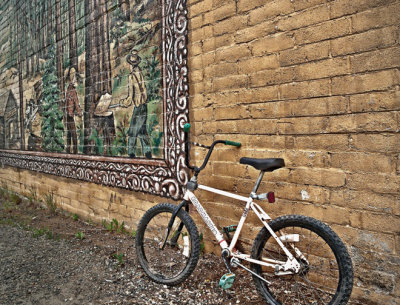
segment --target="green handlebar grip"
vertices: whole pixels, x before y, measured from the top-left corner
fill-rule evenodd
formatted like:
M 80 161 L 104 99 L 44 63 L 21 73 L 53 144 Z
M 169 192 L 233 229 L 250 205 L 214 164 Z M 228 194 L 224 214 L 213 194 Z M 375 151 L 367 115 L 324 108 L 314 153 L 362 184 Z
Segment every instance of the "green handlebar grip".
M 186 123 L 184 126 L 184 132 L 189 132 L 191 125 L 190 123 Z
M 239 147 L 241 147 L 241 143 L 237 142 L 233 142 L 233 141 L 226 140 L 225 143 L 225 145 L 229 145 Z

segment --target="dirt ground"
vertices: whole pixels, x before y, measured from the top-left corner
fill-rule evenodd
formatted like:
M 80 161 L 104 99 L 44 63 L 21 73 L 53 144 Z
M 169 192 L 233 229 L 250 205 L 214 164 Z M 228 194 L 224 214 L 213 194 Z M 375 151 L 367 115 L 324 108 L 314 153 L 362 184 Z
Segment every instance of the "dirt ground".
M 258 295 L 249 274 L 239 271 L 233 288 L 226 292 L 218 287 L 219 279 L 226 271 L 220 258 L 213 255 L 202 256 L 194 273 L 181 286 L 169 287 L 152 282 L 144 274 L 137 263 L 134 246 L 134 237 L 132 232 L 126 232 L 120 222 L 95 224 L 81 220 L 77 215 L 70 215 L 57 210 L 51 197 L 45 199 L 46 203 L 39 204 L 36 198 L 22 198 L 2 188 L 0 194 L 0 304 L 132 304 L 265 304 Z M 42 208 L 47 204 L 50 208 Z

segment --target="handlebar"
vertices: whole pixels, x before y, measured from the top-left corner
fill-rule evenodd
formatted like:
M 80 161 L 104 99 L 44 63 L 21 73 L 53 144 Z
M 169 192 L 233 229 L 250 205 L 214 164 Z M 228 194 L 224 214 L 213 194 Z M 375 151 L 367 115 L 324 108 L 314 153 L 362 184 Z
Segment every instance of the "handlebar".
M 204 169 L 207 164 L 210 157 L 216 144 L 223 144 L 237 147 L 241 147 L 241 143 L 228 140 L 217 140 L 212 143 L 211 146 L 209 146 L 194 142 L 189 142 L 189 133 L 191 125 L 187 122 L 184 126 L 184 131 L 186 134 L 186 142 L 187 164 L 188 168 L 189 168 L 195 171 L 195 176 L 197 176 L 200 172 L 200 171 Z M 209 150 L 204 160 L 202 165 L 200 167 L 192 166 L 189 163 L 189 144 L 193 144 L 193 145 L 208 149 Z

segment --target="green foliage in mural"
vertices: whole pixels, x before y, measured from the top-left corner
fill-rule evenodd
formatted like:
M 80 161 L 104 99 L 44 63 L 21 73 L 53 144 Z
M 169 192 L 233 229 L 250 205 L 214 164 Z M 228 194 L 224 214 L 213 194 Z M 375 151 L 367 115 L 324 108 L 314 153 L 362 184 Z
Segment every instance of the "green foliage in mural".
M 95 153 L 98 155 L 102 155 L 104 152 L 104 145 L 102 137 L 98 135 L 98 133 L 96 129 L 94 128 L 93 127 L 92 132 L 88 140 L 95 143 Z
M 146 87 L 148 95 L 148 99 L 151 101 L 152 100 L 161 99 L 160 94 L 161 81 L 160 78 L 161 72 L 159 66 L 159 59 L 154 56 L 150 59 L 152 60 L 147 60 L 147 69 L 144 70 L 148 73 L 145 74 L 145 78 L 147 78 Z
M 41 134 L 43 139 L 42 148 L 44 151 L 53 152 L 62 152 L 64 149 L 64 141 L 63 136 L 64 126 L 62 122 L 63 118 L 63 114 L 58 105 L 59 97 L 59 90 L 57 84 L 57 80 L 55 60 L 55 46 L 53 42 L 49 48 L 48 59 L 45 66 L 45 71 L 42 78 L 43 86 L 43 102 L 42 106 L 43 110 L 43 114 L 41 128 Z
M 156 156 L 159 155 L 160 151 L 160 147 L 162 139 L 163 134 L 162 129 L 160 125 L 159 120 L 161 114 L 162 108 L 158 100 L 156 100 L 148 103 L 148 112 L 147 125 L 148 133 L 150 137 L 150 144 L 152 148 L 152 154 Z
M 79 142 L 78 147 L 78 151 L 79 153 L 83 153 L 84 145 L 84 130 L 82 126 L 78 126 L 77 128 L 78 140 Z
M 125 126 L 129 126 L 129 118 L 127 113 L 126 113 L 122 121 L 119 122 L 117 128 L 116 137 L 114 140 L 113 145 L 111 150 L 111 154 L 114 156 L 121 155 L 126 155 L 128 152 L 127 147 L 128 143 L 127 142 L 128 132 L 129 128 Z

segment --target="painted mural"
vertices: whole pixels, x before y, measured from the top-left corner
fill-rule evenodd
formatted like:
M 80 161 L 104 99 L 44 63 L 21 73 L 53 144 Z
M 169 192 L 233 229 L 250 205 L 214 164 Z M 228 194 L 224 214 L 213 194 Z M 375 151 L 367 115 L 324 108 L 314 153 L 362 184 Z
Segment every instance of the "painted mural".
M 163 106 L 161 92 L 161 0 L 120 1 L 92 0 L 3 0 L 1 6 L 2 29 L 1 73 L 15 87 L 4 92 L 4 96 L 11 95 L 17 98 L 22 119 L 19 123 L 18 135 L 6 132 L 8 127 L 2 129 L 1 137 L 14 149 L 75 154 L 152 158 L 163 158 Z M 0 105 L 5 108 L 5 96 Z
M 175 179 L 173 190 L 179 189 L 176 180 L 186 179 L 183 157 L 182 133 L 180 129 L 187 120 L 187 70 L 186 61 L 187 13 L 185 0 L 0 0 L 0 157 L 4 163 L 27 168 L 34 166 L 25 164 L 33 155 L 78 160 L 98 156 L 105 167 L 114 162 L 133 164 L 146 164 L 137 178 L 128 179 L 125 175 L 138 169 L 120 169 L 106 177 L 98 177 L 98 172 L 89 170 L 87 165 L 83 165 L 83 179 L 107 184 L 110 179 L 117 186 L 159 193 L 168 192 L 162 189 L 164 180 Z M 66 167 L 59 167 L 56 174 L 82 179 L 79 168 L 73 169 L 73 173 L 66 174 Z M 16 157 L 3 150 L 21 151 L 21 156 Z M 143 185 L 143 178 L 150 175 L 157 177 Z M 107 163 L 107 158 L 114 160 Z M 47 171 L 41 168 L 34 170 Z

